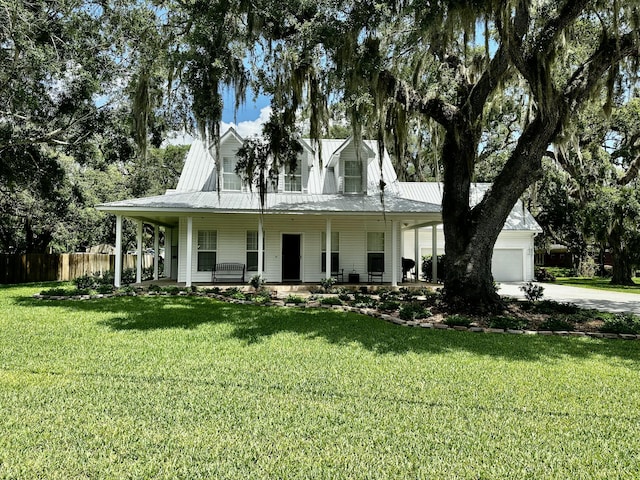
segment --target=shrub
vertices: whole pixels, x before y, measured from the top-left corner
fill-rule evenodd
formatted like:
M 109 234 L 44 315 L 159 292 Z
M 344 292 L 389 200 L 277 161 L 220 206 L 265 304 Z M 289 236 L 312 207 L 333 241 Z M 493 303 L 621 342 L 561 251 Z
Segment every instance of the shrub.
M 259 290 L 263 283 L 263 279 L 262 279 L 261 275 L 255 275 L 250 279 L 249 283 L 256 291 Z
M 540 323 L 539 330 L 564 331 L 574 331 L 574 325 L 568 321 L 564 318 L 558 317 L 551 317 Z
M 473 322 L 470 318 L 463 315 L 456 314 L 449 316 L 445 319 L 444 323 L 450 326 L 463 326 L 467 327 Z
M 238 300 L 246 300 L 247 298 L 248 297 L 244 293 L 240 291 L 236 291 L 236 292 L 230 295 L 230 299 L 231 298 Z
M 253 297 L 253 302 L 257 304 L 265 304 L 269 302 L 271 300 L 269 295 L 259 294 L 258 294 Z
M 408 302 L 410 302 L 414 300 L 418 295 L 418 293 L 405 287 L 403 287 L 399 289 L 399 293 L 401 296 L 403 301 Z
M 384 311 L 389 312 L 398 310 L 399 306 L 400 306 L 400 302 L 395 300 L 381 300 L 377 307 L 379 311 Z
M 97 293 L 104 294 L 109 294 L 114 292 L 115 288 L 112 284 L 101 284 L 96 286 L 96 289 Z
M 292 303 L 297 305 L 300 304 L 304 303 L 306 301 L 301 297 L 296 295 L 290 294 L 285 298 L 285 303 Z
M 148 288 L 148 291 L 151 292 L 159 292 L 161 291 L 161 287 L 157 285 L 153 284 L 150 284 Z
M 418 302 L 413 302 L 403 305 L 400 309 L 399 314 L 400 318 L 406 320 L 410 320 L 426 318 L 431 316 L 431 312 L 423 306 L 425 305 Z
M 181 290 L 179 287 L 175 286 L 170 286 L 162 289 L 162 290 L 170 295 L 177 295 L 179 294 Z
M 344 302 L 348 302 L 352 300 L 352 299 L 351 295 L 345 292 L 343 292 L 338 294 L 338 298 L 342 301 Z
M 491 317 L 488 321 L 488 326 L 491 328 L 518 330 L 525 328 L 527 324 L 526 320 L 519 318 L 504 316 L 497 316 Z
M 534 302 L 541 300 L 543 296 L 544 287 L 536 285 L 531 282 L 527 282 L 527 283 L 521 286 L 519 290 L 523 291 L 527 300 Z
M 604 322 L 600 330 L 605 333 L 640 334 L 640 318 L 635 315 L 627 313 L 618 313 L 609 318 L 604 320 Z
M 321 280 L 320 283 L 321 286 L 326 293 L 328 293 L 332 287 L 336 282 L 335 278 L 329 277 L 328 277 Z
M 537 313 L 546 314 L 552 314 L 556 313 L 561 314 L 574 314 L 579 313 L 581 309 L 574 304 L 570 303 L 563 303 L 550 300 L 544 300 L 532 306 L 532 310 Z
M 74 278 L 73 282 L 76 288 L 80 290 L 86 290 L 94 288 L 96 284 L 95 275 L 87 275 L 89 274 Z
M 445 258 L 444 254 L 437 256 L 437 282 L 432 278 L 432 256 L 423 256 L 422 259 L 421 271 L 424 279 L 429 282 L 435 283 L 441 283 L 444 281 L 445 275 L 444 276 L 445 270 L 444 266 Z
M 338 297 L 334 296 L 330 296 L 328 297 L 324 297 L 320 299 L 320 303 L 323 305 L 342 305 L 342 302 Z
M 136 282 L 136 270 L 132 268 L 127 268 L 122 271 L 121 279 L 121 283 L 124 285 L 128 285 Z
M 372 296 L 359 293 L 355 293 L 353 303 L 355 307 L 362 308 L 374 308 L 378 302 Z
M 66 296 L 71 295 L 69 291 L 62 287 L 54 287 L 56 288 L 52 288 L 44 290 L 40 292 L 40 295 L 45 296 Z
M 556 277 L 550 271 L 545 268 L 536 268 L 535 273 L 535 277 L 536 281 L 541 282 L 554 282 L 556 281 Z

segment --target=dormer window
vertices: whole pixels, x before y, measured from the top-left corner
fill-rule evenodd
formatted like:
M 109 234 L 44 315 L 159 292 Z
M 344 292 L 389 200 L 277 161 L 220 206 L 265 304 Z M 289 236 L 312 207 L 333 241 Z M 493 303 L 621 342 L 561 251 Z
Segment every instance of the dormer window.
M 302 162 L 299 158 L 296 163 L 296 168 L 292 169 L 289 165 L 285 165 L 284 182 L 284 192 L 302 192 Z
M 234 157 L 223 157 L 222 162 L 222 172 L 223 190 L 240 191 L 242 186 L 241 177 L 237 175 L 235 171 L 237 163 L 237 159 Z
M 356 159 L 344 159 L 344 193 L 361 193 L 362 189 L 362 172 L 360 162 Z

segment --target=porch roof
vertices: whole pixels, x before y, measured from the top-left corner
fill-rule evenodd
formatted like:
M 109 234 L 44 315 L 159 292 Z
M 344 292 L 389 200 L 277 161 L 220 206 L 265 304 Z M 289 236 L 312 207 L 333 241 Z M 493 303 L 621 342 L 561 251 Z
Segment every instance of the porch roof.
M 390 194 L 385 195 L 383 200 L 377 195 L 346 195 L 269 193 L 266 197 L 264 214 L 413 214 L 441 214 L 441 205 L 401 197 Z M 193 191 L 191 192 L 175 192 L 152 197 L 131 199 L 101 204 L 96 208 L 110 213 L 147 212 L 174 214 L 195 211 L 202 213 L 257 213 L 261 212 L 258 192 L 231 192 Z

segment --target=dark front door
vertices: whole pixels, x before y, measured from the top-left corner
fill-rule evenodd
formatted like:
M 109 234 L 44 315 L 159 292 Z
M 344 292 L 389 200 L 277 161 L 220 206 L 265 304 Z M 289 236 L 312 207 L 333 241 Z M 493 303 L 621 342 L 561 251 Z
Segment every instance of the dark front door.
M 300 234 L 283 234 L 282 239 L 282 278 L 283 282 L 292 281 L 300 281 L 300 262 L 301 258 L 300 243 Z

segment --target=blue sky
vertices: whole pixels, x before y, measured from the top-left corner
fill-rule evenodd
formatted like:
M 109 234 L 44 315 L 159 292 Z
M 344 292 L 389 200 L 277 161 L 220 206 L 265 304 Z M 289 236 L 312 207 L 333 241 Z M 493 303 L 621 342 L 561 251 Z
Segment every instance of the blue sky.
M 260 94 L 257 99 L 253 100 L 253 92 L 249 91 L 247 95 L 247 102 L 243 105 L 240 106 L 236 114 L 236 118 L 237 122 L 249 121 L 253 121 L 259 118 L 261 109 L 270 105 L 270 98 Z M 224 106 L 222 118 L 223 122 L 228 123 L 234 122 L 234 104 L 235 102 L 233 90 L 229 89 L 224 96 Z

